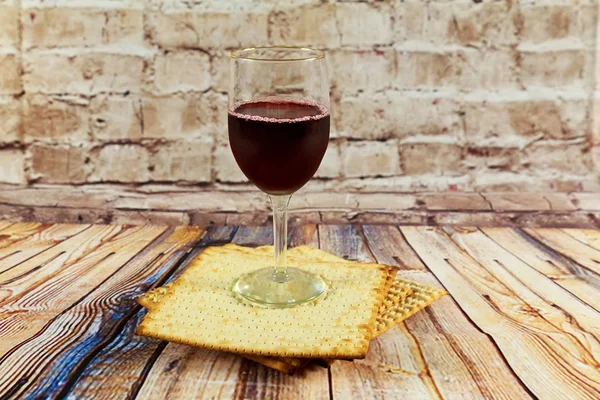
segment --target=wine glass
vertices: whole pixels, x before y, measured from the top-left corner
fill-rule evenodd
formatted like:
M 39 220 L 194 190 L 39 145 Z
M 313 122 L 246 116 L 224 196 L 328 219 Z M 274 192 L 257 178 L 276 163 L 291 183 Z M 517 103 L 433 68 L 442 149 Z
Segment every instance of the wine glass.
M 246 177 L 262 191 L 268 194 L 272 203 L 275 256 L 274 267 L 263 268 L 242 276 L 233 288 L 240 295 L 251 302 L 274 307 L 289 307 L 312 301 L 324 293 L 327 285 L 322 278 L 304 270 L 286 266 L 287 232 L 287 207 L 292 194 L 306 184 L 318 169 L 328 145 L 330 126 L 329 101 L 329 90 L 324 52 L 307 48 L 283 47 L 256 47 L 237 50 L 231 53 L 228 117 L 229 141 L 235 160 Z

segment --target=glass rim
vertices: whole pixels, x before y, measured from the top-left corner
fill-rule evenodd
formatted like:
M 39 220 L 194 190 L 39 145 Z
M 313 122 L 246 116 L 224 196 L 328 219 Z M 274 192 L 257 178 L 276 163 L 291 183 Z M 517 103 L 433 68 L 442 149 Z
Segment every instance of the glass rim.
M 325 53 L 324 51 L 307 47 L 293 46 L 257 46 L 253 47 L 241 48 L 234 50 L 230 53 L 231 58 L 244 60 L 264 62 L 284 62 L 305 61 L 323 59 L 325 58 Z M 313 55 L 305 57 L 283 58 L 260 58 L 242 55 L 242 52 L 262 49 L 272 50 L 276 49 L 287 50 L 293 50 L 310 53 L 310 51 Z

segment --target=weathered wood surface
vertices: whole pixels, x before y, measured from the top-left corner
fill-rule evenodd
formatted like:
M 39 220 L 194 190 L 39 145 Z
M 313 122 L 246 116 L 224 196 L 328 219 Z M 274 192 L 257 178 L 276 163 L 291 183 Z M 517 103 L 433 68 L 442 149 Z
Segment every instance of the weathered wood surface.
M 295 223 L 340 224 L 453 225 L 483 226 L 600 228 L 600 193 L 523 193 L 519 192 L 497 193 L 427 192 L 423 193 L 363 192 L 347 189 L 322 187 L 318 181 L 311 181 L 308 186 L 293 196 L 290 206 Z M 265 225 L 270 223 L 269 199 L 250 185 L 238 185 L 235 190 L 223 190 L 193 186 L 166 186 L 153 184 L 134 186 L 104 184 L 79 186 L 33 185 L 22 187 L 0 184 L 0 219 L 53 223 L 72 223 L 188 225 Z
M 66 225 L 0 222 L 0 398 L 26 398 L 187 399 L 191 398 L 380 399 L 416 398 L 421 399 L 599 399 L 600 395 L 600 232 L 595 230 L 549 229 L 400 227 L 387 225 L 300 225 L 290 229 L 290 245 L 310 244 L 355 261 L 374 261 L 398 266 L 402 277 L 445 287 L 451 293 L 373 341 L 367 358 L 352 362 L 340 361 L 327 368 L 312 365 L 295 376 L 287 376 L 231 354 L 188 347 L 135 336 L 134 331 L 145 312 L 134 300 L 152 287 L 176 278 L 205 247 L 232 242 L 250 246 L 270 244 L 272 232 L 269 227 L 210 227 L 204 236 L 201 228 L 148 226 Z
M 461 398 L 468 399 L 490 398 L 525 399 L 529 397 L 505 363 L 501 354 L 489 338 L 473 327 L 449 296 L 441 299 L 425 312 L 418 313 L 386 334 L 382 335 L 373 341 L 366 359 L 352 362 L 338 362 L 332 365 L 332 382 L 334 397 L 345 399 L 356 398 L 427 398 L 438 399 L 451 398 L 461 393 Z M 361 227 L 347 226 L 320 226 L 321 248 L 357 261 L 371 261 L 384 262 L 401 267 L 400 276 L 430 284 L 440 285 L 406 243 L 397 227 Z M 398 265 L 395 257 L 400 257 L 405 261 Z

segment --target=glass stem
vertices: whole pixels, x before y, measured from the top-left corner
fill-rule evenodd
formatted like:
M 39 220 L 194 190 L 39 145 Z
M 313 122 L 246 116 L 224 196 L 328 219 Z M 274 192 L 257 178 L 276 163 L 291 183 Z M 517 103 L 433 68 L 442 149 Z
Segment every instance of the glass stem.
M 274 235 L 275 263 L 273 280 L 277 282 L 287 282 L 289 278 L 288 278 L 286 262 L 287 240 L 287 210 L 291 195 L 270 195 L 273 211 L 273 231 Z

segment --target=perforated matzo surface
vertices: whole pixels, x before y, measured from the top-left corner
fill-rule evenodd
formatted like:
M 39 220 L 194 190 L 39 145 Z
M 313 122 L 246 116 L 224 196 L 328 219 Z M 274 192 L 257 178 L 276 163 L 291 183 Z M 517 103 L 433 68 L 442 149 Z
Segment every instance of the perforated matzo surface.
M 344 263 L 323 263 L 290 259 L 289 265 L 301 268 L 322 276 L 333 284 L 326 298 L 315 304 L 287 309 L 269 309 L 253 308 L 239 302 L 230 289 L 240 275 L 270 264 L 271 258 L 229 251 L 225 248 L 209 248 L 189 267 L 145 317 L 136 331 L 140 334 L 166 340 L 239 353 L 280 356 L 346 358 L 360 358 L 365 357 L 377 313 L 384 295 L 383 291 L 390 267 L 374 264 Z
M 373 335 L 375 337 L 383 333 L 407 318 L 413 315 L 417 312 L 432 304 L 434 301 L 447 294 L 447 291 L 436 287 L 415 282 L 396 277 L 395 282 L 392 288 L 401 287 L 410 289 L 411 293 L 400 301 L 386 308 L 384 312 L 380 313 L 378 317 Z

